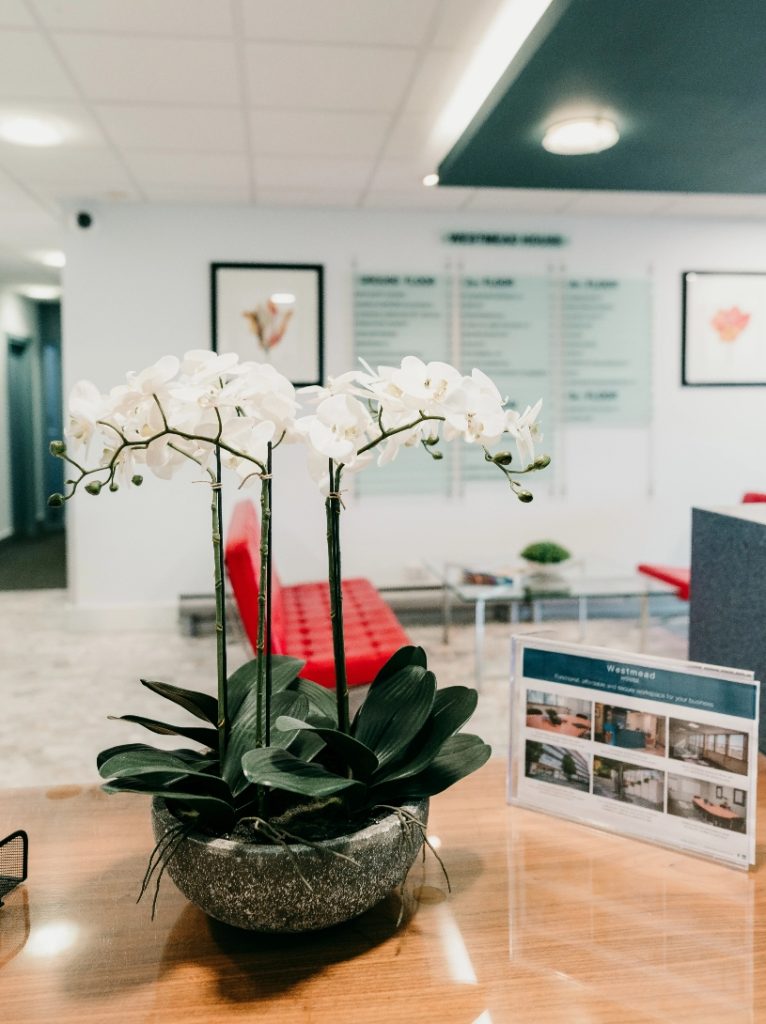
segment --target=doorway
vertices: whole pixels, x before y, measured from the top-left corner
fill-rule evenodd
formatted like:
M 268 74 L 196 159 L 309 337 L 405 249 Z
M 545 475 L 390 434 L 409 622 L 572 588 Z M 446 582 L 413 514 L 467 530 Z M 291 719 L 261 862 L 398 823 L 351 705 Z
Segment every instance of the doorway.
M 63 510 L 47 508 L 47 495 L 64 489 L 64 464 L 50 455 L 48 449 L 50 441 L 62 436 L 60 302 L 26 300 L 24 304 L 28 336 L 7 336 L 7 392 L 5 397 L 8 413 L 8 462 L 10 473 L 11 536 L 0 544 L 0 590 L 66 588 L 65 522 Z

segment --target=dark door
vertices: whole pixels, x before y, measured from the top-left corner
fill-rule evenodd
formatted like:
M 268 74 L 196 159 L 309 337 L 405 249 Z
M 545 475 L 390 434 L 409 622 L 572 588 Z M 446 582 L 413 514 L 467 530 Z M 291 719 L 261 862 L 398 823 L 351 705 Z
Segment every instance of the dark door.
M 31 338 L 8 338 L 8 399 L 10 436 L 10 463 L 12 487 L 12 522 L 14 535 L 18 537 L 31 537 L 37 533 L 34 471 L 35 461 L 34 444 L 33 371 L 32 347 Z

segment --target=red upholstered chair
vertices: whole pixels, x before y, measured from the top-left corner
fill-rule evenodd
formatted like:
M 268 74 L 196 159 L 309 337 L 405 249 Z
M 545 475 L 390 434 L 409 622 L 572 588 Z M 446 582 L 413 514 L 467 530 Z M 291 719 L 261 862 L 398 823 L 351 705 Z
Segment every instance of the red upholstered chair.
M 690 592 L 690 569 L 643 563 L 637 567 L 639 572 L 675 586 L 677 590 L 677 596 L 683 600 L 689 600 Z M 759 503 L 766 502 L 766 494 L 758 492 L 746 492 L 741 499 L 742 503 Z
M 277 654 L 289 654 L 307 661 L 301 675 L 329 688 L 335 688 L 335 679 L 328 582 L 305 583 L 291 586 L 282 586 L 272 561 L 272 651 Z M 401 647 L 411 643 L 392 611 L 368 579 L 344 579 L 342 585 L 347 677 L 349 686 L 368 684 L 391 656 Z M 243 625 L 254 650 L 257 640 L 258 605 L 260 569 L 260 526 L 255 506 L 249 501 L 242 501 L 234 507 L 225 546 L 226 566 Z

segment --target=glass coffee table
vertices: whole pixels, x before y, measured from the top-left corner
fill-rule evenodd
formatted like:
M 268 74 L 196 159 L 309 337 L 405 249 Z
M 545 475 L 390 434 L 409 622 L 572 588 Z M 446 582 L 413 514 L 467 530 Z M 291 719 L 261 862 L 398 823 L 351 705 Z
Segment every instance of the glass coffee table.
M 589 599 L 601 600 L 634 598 L 639 600 L 640 643 L 638 648 L 643 651 L 649 618 L 649 598 L 653 595 L 672 595 L 677 592 L 674 586 L 638 574 L 617 576 L 591 574 L 583 570 L 560 572 L 555 576 L 530 577 L 525 570 L 512 573 L 512 581 L 504 579 L 500 573 L 496 575 L 497 582 L 466 582 L 466 567 L 448 563 L 441 571 L 429 566 L 431 572 L 440 580 L 442 591 L 443 641 L 448 644 L 454 604 L 473 605 L 475 621 L 475 663 L 476 687 L 480 687 L 482 679 L 485 624 L 488 605 L 499 604 L 509 607 L 511 625 L 519 623 L 522 607 L 529 609 L 533 623 L 542 621 L 542 605 L 549 602 L 577 602 L 580 640 L 586 640 Z M 474 577 L 481 578 L 482 574 L 472 573 Z

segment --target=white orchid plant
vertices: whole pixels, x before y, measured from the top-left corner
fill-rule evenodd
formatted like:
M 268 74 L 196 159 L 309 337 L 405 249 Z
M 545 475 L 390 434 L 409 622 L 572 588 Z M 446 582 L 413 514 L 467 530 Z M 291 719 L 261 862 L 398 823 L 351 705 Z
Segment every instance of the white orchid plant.
M 269 364 L 239 361 L 237 355 L 192 350 L 181 361 L 169 355 L 103 395 L 91 382 L 77 383 L 70 397 L 67 441 L 52 442 L 51 451 L 71 467 L 65 493 L 51 495 L 50 505 L 61 506 L 81 489 L 93 496 L 142 483 L 145 470 L 165 479 L 190 462 L 202 470 L 210 484 L 216 606 L 217 696 L 145 679 L 143 685 L 201 719 L 202 725 L 177 725 L 133 715 L 122 717 L 155 733 L 178 736 L 196 743 L 197 749 L 160 750 L 145 744 L 125 744 L 103 751 L 97 762 L 108 792 L 138 792 L 163 797 L 183 827 L 198 827 L 215 834 L 243 834 L 262 842 L 310 841 L 349 830 L 376 811 L 436 794 L 484 764 L 491 752 L 479 737 L 459 732 L 476 707 L 476 691 L 457 685 L 438 689 L 421 647 L 404 647 L 380 671 L 352 722 L 349 715 L 342 608 L 340 528 L 342 478 L 376 461 L 383 467 L 404 447 L 422 446 L 431 459 L 442 459 L 441 445 L 461 438 L 500 470 L 521 502 L 533 500 L 518 478 L 546 467 L 550 459 L 535 454 L 540 403 L 520 413 L 509 408 L 493 382 L 476 368 L 468 377 L 448 364 L 406 357 L 398 367 L 365 368 L 331 379 L 327 387 L 305 388 L 301 396 L 315 404 L 313 412 L 302 415 L 293 385 Z M 306 446 L 310 471 L 325 496 L 331 616 L 336 674 L 335 694 L 300 676 L 302 661 L 270 652 L 272 493 L 275 452 L 283 443 Z M 228 675 L 226 654 L 221 479 L 223 469 L 232 470 L 243 487 L 259 483 L 262 524 L 258 631 L 255 658 Z M 510 450 L 494 450 L 506 436 L 516 442 L 519 469 Z

